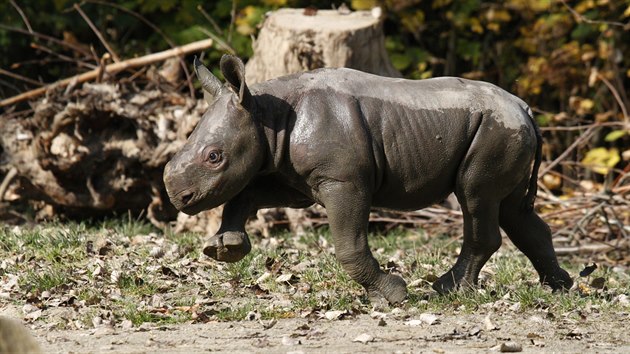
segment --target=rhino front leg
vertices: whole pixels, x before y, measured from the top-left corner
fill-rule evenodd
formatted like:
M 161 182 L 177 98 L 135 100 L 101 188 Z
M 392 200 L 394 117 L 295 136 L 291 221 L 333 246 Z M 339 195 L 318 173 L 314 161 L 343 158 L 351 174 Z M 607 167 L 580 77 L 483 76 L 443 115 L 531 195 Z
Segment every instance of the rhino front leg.
M 366 290 L 370 299 L 384 298 L 390 303 L 395 304 L 400 303 L 407 297 L 406 284 L 403 279 L 395 275 L 383 272 L 370 250 L 367 239 L 367 231 L 370 206 L 370 199 L 367 194 L 357 190 L 353 184 L 339 182 L 321 189 L 321 200 L 326 208 L 334 242 L 336 257 L 350 277 L 363 286 Z
M 222 217 L 221 226 L 215 235 L 208 239 L 203 248 L 203 253 L 207 256 L 216 260 L 231 263 L 239 261 L 247 255 L 251 250 L 251 245 L 244 226 L 252 211 L 254 209 L 250 202 L 242 198 L 237 197 L 225 204 Z
M 312 201 L 293 189 L 284 186 L 271 178 L 261 178 L 253 182 L 234 198 L 225 204 L 220 228 L 217 233 L 206 242 L 203 249 L 204 254 L 219 261 L 230 262 L 238 262 L 251 251 L 251 245 L 245 229 L 245 224 L 250 216 L 254 215 L 260 208 L 283 207 L 306 207 L 313 204 Z

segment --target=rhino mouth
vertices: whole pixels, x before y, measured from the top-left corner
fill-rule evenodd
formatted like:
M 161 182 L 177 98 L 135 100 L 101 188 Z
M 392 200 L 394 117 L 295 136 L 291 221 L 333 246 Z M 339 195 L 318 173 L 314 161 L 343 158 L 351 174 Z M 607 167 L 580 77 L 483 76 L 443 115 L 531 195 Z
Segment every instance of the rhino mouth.
M 193 196 L 184 204 L 178 209 L 186 214 L 191 215 L 199 214 L 198 213 L 205 210 L 210 209 L 207 205 L 209 203 L 204 203 L 204 198 L 198 198 L 200 197 L 195 198 L 195 196 Z
M 227 201 L 212 195 L 196 194 L 194 196 L 190 197 L 188 201 L 179 208 L 177 209 L 189 215 L 194 215 L 206 210 L 209 210 L 217 207 L 221 205 Z

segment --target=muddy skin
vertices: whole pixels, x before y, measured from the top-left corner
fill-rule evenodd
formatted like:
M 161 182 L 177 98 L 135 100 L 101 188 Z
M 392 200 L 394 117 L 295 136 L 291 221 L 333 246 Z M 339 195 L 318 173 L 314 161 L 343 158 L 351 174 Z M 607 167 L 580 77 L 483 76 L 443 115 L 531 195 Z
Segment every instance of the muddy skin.
M 226 55 L 221 60 L 221 70 L 227 82 L 223 84 L 195 59 L 195 68 L 210 106 L 184 146 L 165 167 L 164 182 L 173 206 L 190 215 L 226 203 L 220 230 L 204 245 L 204 254 L 220 261 L 233 262 L 241 260 L 252 249 L 244 228 L 247 218 L 263 207 L 306 207 L 316 203 L 326 208 L 338 260 L 348 274 L 365 288 L 371 298 L 383 297 L 391 303 L 400 303 L 406 297 L 406 284 L 401 277 L 383 272 L 371 252 L 366 237 L 370 209 L 417 210 L 441 201 L 451 193 L 455 193 L 464 215 L 464 239 L 461 252 L 454 266 L 432 285 L 435 290 L 442 293 L 476 285 L 480 270 L 501 244 L 500 227 L 504 230 L 512 242 L 530 259 L 542 282 L 555 290 L 571 288 L 572 278 L 558 265 L 549 228 L 533 209 L 537 185 L 536 178 L 540 164 L 542 140 L 529 108 L 522 100 L 489 83 L 447 77 L 416 81 L 381 77 L 349 69 L 321 69 L 287 76 L 248 87 L 244 80 L 244 66 L 240 59 Z

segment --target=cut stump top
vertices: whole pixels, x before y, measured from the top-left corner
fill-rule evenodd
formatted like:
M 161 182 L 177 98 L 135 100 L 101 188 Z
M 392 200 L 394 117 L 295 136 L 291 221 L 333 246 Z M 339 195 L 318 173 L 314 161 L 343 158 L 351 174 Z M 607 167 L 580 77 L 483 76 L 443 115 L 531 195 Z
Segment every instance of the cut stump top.
M 274 25 L 295 31 L 310 30 L 316 30 L 319 32 L 325 32 L 330 31 L 334 32 L 345 31 L 352 31 L 379 24 L 379 19 L 372 16 L 370 12 L 364 11 L 355 11 L 348 14 L 342 14 L 335 10 L 318 10 L 316 14 L 312 16 L 304 15 L 304 9 L 293 9 L 285 8 L 274 12 L 270 18 Z

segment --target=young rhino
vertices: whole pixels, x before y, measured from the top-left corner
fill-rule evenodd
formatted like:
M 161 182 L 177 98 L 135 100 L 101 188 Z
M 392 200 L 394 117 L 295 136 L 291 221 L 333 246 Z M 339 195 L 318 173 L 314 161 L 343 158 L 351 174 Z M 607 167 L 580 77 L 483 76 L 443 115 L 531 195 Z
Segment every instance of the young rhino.
M 453 191 L 462 207 L 464 219 L 464 239 L 460 254 L 454 266 L 432 285 L 440 293 L 476 284 L 481 268 L 501 244 L 500 226 L 533 264 L 542 282 L 556 289 L 571 288 L 572 280 L 558 264 L 548 227 L 532 208 L 536 193 L 536 178 L 541 158 L 541 137 L 527 105 L 520 99 L 489 83 L 447 77 L 416 81 L 381 77 L 349 69 L 322 69 L 283 77 L 248 87 L 245 82 L 244 64 L 237 57 L 226 55 L 221 59 L 220 68 L 226 80 L 224 85 L 196 59 L 194 65 L 210 106 L 184 146 L 165 167 L 164 180 L 171 201 L 180 210 L 190 215 L 225 204 L 221 228 L 204 247 L 204 254 L 220 261 L 235 262 L 243 258 L 251 249 L 244 227 L 247 218 L 262 207 L 305 207 L 318 203 L 326 208 L 338 260 L 353 279 L 364 286 L 370 296 L 383 296 L 391 303 L 400 303 L 406 297 L 406 284 L 400 277 L 383 272 L 372 255 L 367 240 L 368 216 L 371 208 L 416 210 L 440 201 Z

